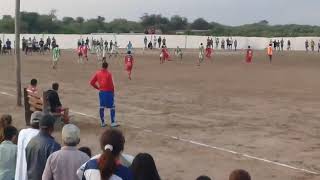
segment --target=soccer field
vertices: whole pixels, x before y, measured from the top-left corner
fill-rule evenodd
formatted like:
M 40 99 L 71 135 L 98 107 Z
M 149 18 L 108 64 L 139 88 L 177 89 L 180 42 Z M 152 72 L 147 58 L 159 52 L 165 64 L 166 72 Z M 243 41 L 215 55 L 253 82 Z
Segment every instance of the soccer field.
M 125 152 L 134 155 L 140 152 L 147 152 L 153 155 L 163 179 L 174 180 L 191 180 L 204 173 L 216 179 L 227 179 L 232 170 L 240 168 L 248 170 L 254 179 L 263 180 L 319 180 L 320 176 L 311 173 L 320 173 L 320 80 L 320 54 L 301 52 L 275 52 L 273 63 L 269 63 L 264 51 L 255 51 L 252 64 L 244 64 L 245 56 L 243 51 L 236 52 L 218 51 L 213 57 L 213 62 L 205 60 L 200 67 L 196 66 L 198 54 L 194 49 L 186 53 L 182 62 L 173 57 L 173 61 L 159 65 L 159 51 L 136 51 L 132 80 L 128 80 L 124 67 L 124 56 L 108 60 L 115 81 L 117 118 L 126 137 Z M 60 82 L 60 97 L 63 104 L 71 108 L 74 122 L 81 128 L 81 144 L 91 147 L 94 153 L 100 153 L 98 136 L 103 132 L 99 125 L 97 92 L 89 86 L 89 81 L 94 72 L 100 68 L 94 55 L 89 56 L 89 61 L 78 65 L 76 53 L 64 50 L 57 70 L 51 69 L 51 55 L 42 56 L 34 54 L 33 56 L 22 56 L 22 74 L 23 86 L 26 87 L 32 78 L 37 78 L 41 90 L 48 90 L 53 82 Z M 21 128 L 25 126 L 24 117 L 24 110 L 15 106 L 15 87 L 14 56 L 0 56 L 0 113 L 8 113 L 13 115 L 15 125 Z M 54 136 L 60 142 L 60 133 L 58 129 Z

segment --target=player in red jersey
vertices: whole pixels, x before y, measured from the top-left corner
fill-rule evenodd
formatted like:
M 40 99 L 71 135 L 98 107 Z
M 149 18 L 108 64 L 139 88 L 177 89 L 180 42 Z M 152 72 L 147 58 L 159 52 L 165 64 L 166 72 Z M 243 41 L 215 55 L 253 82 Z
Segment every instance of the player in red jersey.
M 81 52 L 83 57 L 88 61 L 88 48 L 85 44 L 84 46 L 84 42 L 80 47 Z
M 211 58 L 212 52 L 211 46 L 209 45 L 207 45 L 206 52 L 206 56 L 207 58 Z
M 82 49 L 82 45 L 81 45 L 76 49 L 78 56 L 78 63 L 83 63 L 83 58 Z
M 127 71 L 129 80 L 131 80 L 131 75 L 133 66 L 134 60 L 133 56 L 131 55 L 131 51 L 128 51 L 126 56 L 125 57 L 125 70 Z
M 253 52 L 253 51 L 249 45 L 247 50 L 246 57 L 246 61 L 247 63 L 251 63 L 252 62 Z
M 103 61 L 102 65 L 102 69 L 96 72 L 96 73 L 92 78 L 90 82 L 90 85 L 99 91 L 100 108 L 99 111 L 101 122 L 101 127 L 105 127 L 106 125 L 104 117 L 104 112 L 105 108 L 106 108 L 110 109 L 111 127 L 115 127 L 119 126 L 116 122 L 115 118 L 116 110 L 115 112 L 114 93 L 115 90 L 112 75 L 108 70 L 108 63 Z
M 160 64 L 163 64 L 165 60 L 170 61 L 170 55 L 168 50 L 165 45 L 163 45 L 161 50 L 160 59 Z

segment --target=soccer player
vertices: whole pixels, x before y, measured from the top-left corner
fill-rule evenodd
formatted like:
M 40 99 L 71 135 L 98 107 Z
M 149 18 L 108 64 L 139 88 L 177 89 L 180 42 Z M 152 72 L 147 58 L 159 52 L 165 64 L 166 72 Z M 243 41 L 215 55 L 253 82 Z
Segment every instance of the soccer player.
M 88 61 L 88 48 L 83 42 L 82 45 L 80 47 L 81 53 L 84 58 Z
M 161 50 L 160 57 L 160 64 L 163 64 L 165 60 L 165 52 L 166 54 L 165 48 L 163 45 Z
M 130 79 L 131 81 L 131 76 L 134 60 L 133 55 L 132 57 L 131 52 L 132 51 L 128 51 L 126 56 L 125 57 L 125 68 L 128 74 L 129 81 Z
M 178 45 L 175 51 L 175 55 L 178 57 L 180 57 L 181 63 L 182 61 L 183 54 L 181 49 Z
M 200 66 L 200 64 L 204 59 L 204 54 L 205 54 L 204 50 L 205 52 L 204 48 L 203 43 L 201 43 L 199 49 L 199 57 L 198 66 Z
M 246 57 L 246 61 L 247 63 L 251 63 L 252 62 L 253 52 L 253 51 L 249 45 L 247 50 Z
M 115 114 L 114 93 L 114 86 L 112 74 L 108 71 L 108 63 L 103 61 L 102 65 L 102 69 L 96 72 L 96 73 L 92 78 L 90 82 L 91 86 L 98 90 L 99 90 L 99 94 L 100 106 L 99 112 L 101 121 L 101 127 L 105 127 L 106 125 L 104 117 L 104 109 L 109 107 L 110 111 L 111 123 L 111 127 L 115 127 L 120 126 L 116 123 L 115 118 Z
M 53 69 L 56 69 L 58 61 L 59 61 L 60 55 L 61 55 L 60 50 L 58 45 L 55 45 L 55 46 L 52 51 L 53 55 Z
M 269 44 L 269 47 L 267 49 L 267 55 L 269 56 L 269 60 L 271 64 L 272 62 L 273 50 L 272 45 L 273 44 Z
M 133 46 L 130 40 L 127 46 L 127 52 L 130 52 L 131 53 L 133 49 Z
M 319 39 L 318 46 L 318 52 L 320 52 L 320 41 Z
M 210 44 L 207 44 L 206 51 L 206 56 L 207 58 L 211 58 L 212 52 L 212 50 Z
M 78 63 L 83 63 L 83 56 L 82 52 L 83 54 L 82 49 L 82 45 L 77 48 L 78 59 Z

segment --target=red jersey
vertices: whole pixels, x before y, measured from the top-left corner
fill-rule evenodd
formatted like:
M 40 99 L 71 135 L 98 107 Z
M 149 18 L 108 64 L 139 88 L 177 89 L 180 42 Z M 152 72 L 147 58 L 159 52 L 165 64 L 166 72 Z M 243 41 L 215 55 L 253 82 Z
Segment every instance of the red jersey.
M 253 53 L 252 49 L 248 49 L 247 52 L 246 58 L 247 57 L 248 58 L 252 58 L 253 54 Z
M 90 82 L 91 86 L 101 91 L 110 91 L 114 92 L 114 87 L 112 75 L 108 70 L 103 69 L 99 71 L 98 71 L 92 78 Z
M 88 50 L 86 46 L 82 46 L 80 49 L 81 53 L 85 55 L 86 55 Z
M 79 46 L 76 50 L 79 55 L 81 52 L 81 46 Z
M 126 55 L 125 58 L 125 64 L 127 65 L 131 65 L 132 66 L 134 62 L 133 56 L 131 55 Z

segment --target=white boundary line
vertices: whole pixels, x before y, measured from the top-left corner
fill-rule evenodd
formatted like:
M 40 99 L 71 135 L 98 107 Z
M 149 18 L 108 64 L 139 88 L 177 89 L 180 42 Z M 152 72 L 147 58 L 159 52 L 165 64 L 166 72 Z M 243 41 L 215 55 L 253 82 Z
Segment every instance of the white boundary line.
M 295 167 L 293 166 L 278 162 L 269 160 L 264 158 L 257 157 L 250 155 L 244 153 L 238 152 L 224 148 L 210 145 L 195 141 L 187 139 L 179 138 L 180 137 L 154 132 L 153 130 L 145 129 L 141 127 L 133 125 L 125 125 L 127 126 L 136 129 L 142 129 L 144 132 L 149 133 L 179 141 L 184 142 L 203 147 L 228 153 L 241 156 L 247 158 L 247 159 L 251 159 L 263 162 L 274 165 L 283 167 L 310 174 L 316 175 L 320 175 L 320 173 L 302 168 Z M 75 111 L 70 110 L 70 112 L 79 115 L 95 119 L 99 119 L 99 118 L 93 115 L 91 115 Z M 6 92 L 0 91 L 0 94 L 12 97 L 14 97 L 15 96 L 11 94 Z

